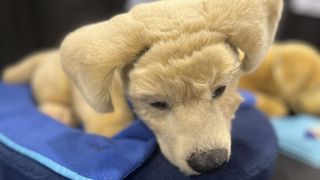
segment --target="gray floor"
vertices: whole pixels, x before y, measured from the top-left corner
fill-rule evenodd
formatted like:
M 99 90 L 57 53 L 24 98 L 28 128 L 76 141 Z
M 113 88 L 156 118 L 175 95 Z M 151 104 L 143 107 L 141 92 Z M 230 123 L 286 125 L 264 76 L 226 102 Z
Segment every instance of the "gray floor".
M 274 176 L 272 180 L 320 180 L 320 169 L 315 169 L 305 165 L 297 161 L 283 155 L 279 155 L 278 157 L 276 166 Z

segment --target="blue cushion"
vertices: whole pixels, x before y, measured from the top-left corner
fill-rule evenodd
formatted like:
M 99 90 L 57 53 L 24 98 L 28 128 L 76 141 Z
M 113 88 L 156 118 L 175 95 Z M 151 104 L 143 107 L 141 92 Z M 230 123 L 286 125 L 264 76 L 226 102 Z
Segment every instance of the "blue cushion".
M 99 136 L 89 135 L 83 131 L 65 126 L 54 120 L 40 113 L 33 102 L 30 89 L 27 85 L 15 86 L 11 86 L 0 84 L 0 142 L 10 148 L 23 155 L 36 161 L 59 174 L 72 179 L 120 179 L 125 177 L 141 165 L 153 150 L 156 145 L 155 138 L 149 129 L 140 121 L 136 121 L 130 125 L 127 129 L 111 139 Z
M 0 84 L 0 178 L 11 179 L 59 179 L 67 177 L 73 179 L 121 179 L 127 177 L 127 179 L 188 179 L 165 159 L 158 150 L 152 133 L 138 119 L 130 127 L 111 139 L 87 134 L 82 131 L 64 126 L 38 112 L 32 100 L 29 86 L 9 86 Z M 275 136 L 265 116 L 246 103 L 238 110 L 232 131 L 233 135 L 232 158 L 227 165 L 212 173 L 196 177 L 199 178 L 236 179 L 266 179 L 270 177 L 277 150 Z
M 279 147 L 282 153 L 308 165 L 315 168 L 320 168 L 320 141 L 315 139 L 310 138 L 307 134 L 310 128 L 320 127 L 320 118 L 311 115 L 301 114 L 302 115 L 284 117 L 274 118 L 273 119 L 272 123 L 276 131 L 279 141 Z

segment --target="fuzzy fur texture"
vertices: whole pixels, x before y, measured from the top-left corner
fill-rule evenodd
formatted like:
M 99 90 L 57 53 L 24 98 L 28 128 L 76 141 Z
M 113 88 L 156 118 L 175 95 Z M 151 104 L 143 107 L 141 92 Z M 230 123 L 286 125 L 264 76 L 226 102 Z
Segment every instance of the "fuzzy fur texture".
M 32 90 L 40 111 L 53 118 L 67 125 L 72 126 L 79 124 L 79 119 L 83 123 L 85 130 L 90 133 L 97 134 L 110 137 L 124 128 L 132 121 L 133 115 L 128 106 L 124 93 L 124 88 L 119 73 L 116 73 L 113 79 L 111 93 L 113 98 L 112 103 L 115 110 L 111 113 L 97 113 L 86 101 L 64 72 L 61 65 L 61 60 L 59 50 L 53 49 L 34 53 L 25 57 L 17 64 L 7 68 L 3 74 L 3 79 L 6 83 L 13 84 L 28 82 L 31 84 Z
M 320 115 L 319 106 L 320 108 L 320 93 L 319 89 L 320 85 L 320 55 L 318 50 L 307 44 L 300 42 L 286 42 L 282 43 L 277 43 L 271 47 L 261 66 L 252 74 L 246 76 L 241 79 L 240 87 L 247 89 L 256 93 L 257 94 L 258 106 L 264 112 L 272 116 L 283 116 L 289 114 L 290 109 L 297 113 L 308 113 L 316 115 Z
M 245 59 L 242 65 L 242 69 L 246 71 L 253 71 L 265 54 L 274 37 L 281 10 L 281 0 L 230 0 L 226 1 L 222 0 L 169 0 L 139 5 L 126 14 L 119 15 L 107 21 L 98 23 L 83 27 L 67 36 L 62 45 L 62 51 L 63 65 L 66 71 L 78 86 L 89 102 L 95 109 L 101 112 L 113 111 L 111 110 L 109 90 L 114 70 L 133 62 L 139 54 L 159 43 L 171 43 L 178 47 L 182 46 L 177 40 L 177 38 L 189 37 L 189 35 L 203 33 L 221 33 L 224 37 L 223 41 L 236 47 L 241 49 L 245 54 Z M 182 54 L 188 50 L 181 47 Z M 205 46 L 206 42 L 199 42 L 199 44 Z M 158 54 L 164 54 L 159 48 Z
M 280 18 L 283 0 L 166 0 L 137 6 L 128 13 L 116 16 L 110 20 L 82 27 L 68 35 L 62 43 L 60 51 L 64 70 L 94 109 L 101 112 L 118 112 L 119 118 L 128 110 L 125 105 L 124 94 L 127 94 L 133 105 L 135 111 L 155 134 L 162 152 L 169 161 L 175 165 L 183 172 L 189 175 L 200 174 L 187 163 L 192 154 L 206 152 L 218 149 L 222 149 L 228 153 L 225 157 L 214 157 L 218 154 L 213 154 L 212 160 L 219 159 L 228 160 L 231 153 L 231 121 L 241 101 L 237 88 L 238 80 L 243 73 L 249 72 L 255 69 L 271 44 Z M 164 110 L 153 108 L 150 103 L 158 101 L 167 103 L 168 107 Z M 212 97 L 215 90 L 222 86 L 227 86 L 224 94 L 218 98 Z M 74 102 L 73 106 L 88 106 L 77 92 L 80 103 Z M 244 59 L 240 60 L 237 48 L 244 52 Z M 123 87 L 116 86 L 115 79 L 123 82 Z M 101 124 L 106 121 L 90 122 L 92 126 L 96 123 Z M 118 96 L 114 93 L 125 91 Z M 121 102 L 118 106 L 114 101 Z

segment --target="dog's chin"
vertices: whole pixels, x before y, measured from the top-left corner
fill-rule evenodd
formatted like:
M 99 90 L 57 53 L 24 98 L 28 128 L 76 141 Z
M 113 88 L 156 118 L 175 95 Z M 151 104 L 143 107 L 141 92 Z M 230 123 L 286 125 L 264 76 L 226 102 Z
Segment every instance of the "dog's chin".
M 187 176 L 195 176 L 200 175 L 200 173 L 193 170 L 185 170 L 181 169 L 179 170 Z
M 185 159 L 179 157 L 175 157 L 171 156 L 174 155 L 165 150 L 165 148 L 161 148 L 161 146 L 160 146 L 162 153 L 168 161 L 180 170 L 183 174 L 187 176 L 196 175 L 200 175 L 200 173 L 196 171 L 195 171 L 190 167 L 188 165 Z
M 166 157 L 169 161 L 181 171 L 184 175 L 189 176 L 196 175 L 200 175 L 200 173 L 196 171 L 195 171 L 187 165 L 186 160 L 172 160 L 167 157 Z

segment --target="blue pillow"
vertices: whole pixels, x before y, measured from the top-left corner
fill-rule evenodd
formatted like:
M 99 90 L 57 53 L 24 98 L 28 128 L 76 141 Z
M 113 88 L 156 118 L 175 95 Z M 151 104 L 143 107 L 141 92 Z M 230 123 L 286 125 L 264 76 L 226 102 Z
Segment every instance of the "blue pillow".
M 273 119 L 272 123 L 275 129 L 277 136 L 279 140 L 279 147 L 282 153 L 293 158 L 310 166 L 316 168 L 320 168 L 320 141 L 312 138 L 308 137 L 308 130 L 311 128 L 320 126 L 320 118 L 308 115 L 301 114 L 303 115 L 274 118 Z
M 141 165 L 152 152 L 156 145 L 155 138 L 151 132 L 141 121 L 137 120 L 127 129 L 111 139 L 88 134 L 80 130 L 67 127 L 52 119 L 38 112 L 37 108 L 33 102 L 30 90 L 29 85 L 11 86 L 0 84 L 0 142 L 10 148 L 64 176 L 71 179 L 122 179 Z

